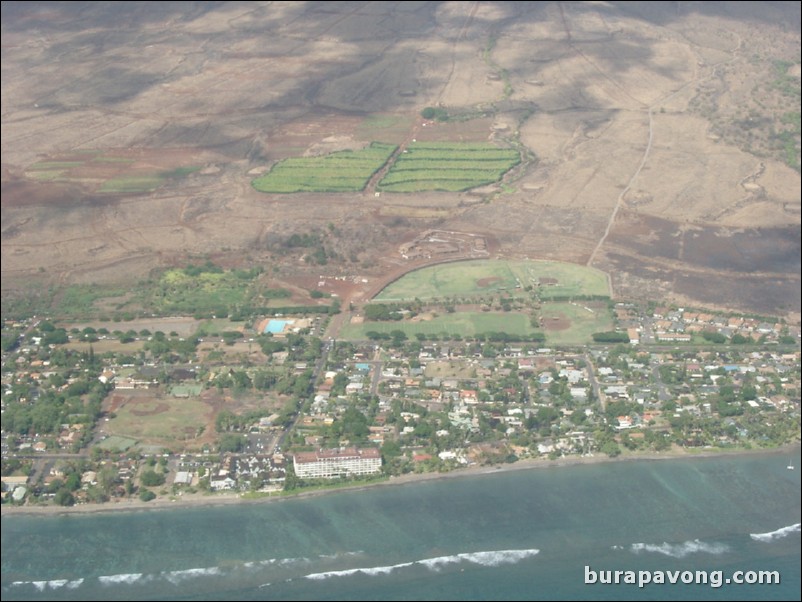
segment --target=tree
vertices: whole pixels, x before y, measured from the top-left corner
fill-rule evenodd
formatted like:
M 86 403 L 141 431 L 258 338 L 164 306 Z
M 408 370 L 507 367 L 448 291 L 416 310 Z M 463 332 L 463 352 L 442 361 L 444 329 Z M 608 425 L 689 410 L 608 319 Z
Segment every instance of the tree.
M 606 454 L 611 458 L 618 456 L 621 452 L 621 450 L 617 443 L 613 440 L 608 440 L 601 446 L 600 451 Z
M 140 476 L 140 481 L 142 485 L 147 487 L 158 486 L 164 484 L 165 480 L 165 476 L 156 472 L 152 470 L 147 470 Z
M 54 501 L 57 505 L 64 506 L 71 506 L 75 504 L 75 499 L 71 492 L 67 488 L 62 488 L 56 493 L 54 497 Z
M 425 108 L 421 111 L 421 115 L 424 119 L 431 120 L 443 121 L 447 121 L 449 117 L 447 110 L 441 107 L 432 107 L 430 106 Z
M 98 485 L 103 493 L 108 494 L 111 492 L 118 480 L 118 471 L 116 467 L 112 465 L 106 465 L 98 473 Z
M 220 441 L 220 452 L 227 452 L 236 453 L 241 451 L 245 448 L 246 441 L 245 436 L 227 433 L 221 436 Z
M 139 496 L 141 501 L 145 502 L 149 502 L 157 497 L 156 494 L 149 490 L 145 489 L 141 491 Z

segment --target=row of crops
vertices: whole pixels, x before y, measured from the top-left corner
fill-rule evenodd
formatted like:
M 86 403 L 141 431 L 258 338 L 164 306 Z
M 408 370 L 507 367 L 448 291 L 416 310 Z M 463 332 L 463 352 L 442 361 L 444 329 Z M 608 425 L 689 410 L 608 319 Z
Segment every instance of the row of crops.
M 374 142 L 364 149 L 352 151 L 341 151 L 318 157 L 289 158 L 279 162 L 266 174 L 254 180 L 252 184 L 259 191 L 271 193 L 318 192 L 339 192 L 360 191 L 366 186 L 372 176 L 385 165 L 397 148 L 393 145 Z
M 516 150 L 479 143 L 461 143 L 430 142 L 410 144 L 393 162 L 388 172 L 378 185 L 378 190 L 387 192 L 462 191 L 498 181 L 506 172 L 520 162 L 520 155 Z M 390 160 L 398 147 L 374 142 L 367 148 L 356 151 L 343 151 L 320 157 L 287 159 L 276 164 L 269 173 L 253 181 L 254 188 L 263 192 L 280 193 L 305 192 L 342 192 L 362 190 L 373 176 Z

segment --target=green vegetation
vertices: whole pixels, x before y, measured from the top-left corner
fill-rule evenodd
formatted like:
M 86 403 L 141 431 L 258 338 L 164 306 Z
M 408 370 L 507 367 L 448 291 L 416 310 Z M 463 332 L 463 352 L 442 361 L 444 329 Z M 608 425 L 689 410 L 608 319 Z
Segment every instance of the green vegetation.
M 428 320 L 415 321 L 365 322 L 361 324 L 351 324 L 344 327 L 340 336 L 344 339 L 362 340 L 370 338 L 367 334 L 371 332 L 390 334 L 396 330 L 402 331 L 409 339 L 420 334 L 427 336 L 438 336 L 450 339 L 457 337 L 471 337 L 481 334 L 496 332 L 501 332 L 513 335 L 521 335 L 528 338 L 542 332 L 531 326 L 529 316 L 519 313 L 497 312 L 460 312 L 441 315 Z
M 288 158 L 274 165 L 269 173 L 253 180 L 252 185 L 258 191 L 269 193 L 320 192 L 345 192 L 362 190 L 374 174 L 385 165 L 397 147 L 394 145 L 375 142 L 363 149 L 354 151 L 341 151 L 320 157 L 304 157 Z
M 601 271 L 583 266 L 559 262 L 535 261 L 473 260 L 431 266 L 410 272 L 388 286 L 375 297 L 375 301 L 398 301 L 419 299 L 426 300 L 453 296 L 466 297 L 475 297 L 528 287 L 536 288 L 540 299 L 592 298 L 610 296 L 606 275 Z
M 114 451 L 126 451 L 137 444 L 138 440 L 119 436 L 113 435 L 108 437 L 97 446 L 103 450 Z
M 447 110 L 441 107 L 426 107 L 421 111 L 421 115 L 424 119 L 431 120 L 435 120 L 443 122 L 448 121 L 449 117 Z
M 45 161 L 43 162 L 39 162 L 34 164 L 28 168 L 31 171 L 65 170 L 74 167 L 83 165 L 83 161 Z
M 591 342 L 593 333 L 612 330 L 613 326 L 613 321 L 610 311 L 605 307 L 591 308 L 581 302 L 550 302 L 544 304 L 541 312 L 544 322 L 548 343 L 555 345 L 583 345 Z M 549 321 L 556 317 L 559 328 L 553 328 Z
M 462 191 L 498 181 L 506 172 L 520 162 L 520 154 L 514 149 L 500 148 L 491 144 L 472 143 L 428 142 L 411 144 L 398 158 L 378 186 L 380 190 L 391 192 L 412 192 L 428 190 L 455 191 Z
M 128 166 L 136 161 L 132 158 L 101 154 L 100 150 L 73 151 L 53 160 L 36 162 L 27 168 L 25 174 L 30 179 L 39 181 L 88 182 L 99 182 L 98 192 L 109 194 L 139 194 L 149 192 L 159 187 L 169 180 L 179 179 L 199 170 L 201 166 L 181 166 L 163 171 L 141 169 L 131 170 Z M 103 169 L 98 172 L 97 167 L 102 165 Z M 115 170 L 110 177 L 109 173 L 110 169 Z
M 594 342 L 607 343 L 629 343 L 629 338 L 628 334 L 624 332 L 607 331 L 605 332 L 601 332 L 593 333 L 592 337 Z
M 66 319 L 87 319 L 96 318 L 100 310 L 99 305 L 102 300 L 112 301 L 124 299 L 129 291 L 115 287 L 106 287 L 99 285 L 70 285 L 60 290 L 59 294 L 43 300 L 43 306 L 38 308 L 41 313 L 50 310 L 56 315 Z
M 165 476 L 161 473 L 157 473 L 153 470 L 146 470 L 141 474 L 140 480 L 142 485 L 148 487 L 158 486 L 164 484 L 165 480 Z
M 107 180 L 99 187 L 99 192 L 113 194 L 124 193 L 135 194 L 149 192 L 158 188 L 164 184 L 167 180 L 179 179 L 199 170 L 201 167 L 193 166 L 187 167 L 180 167 L 165 171 L 153 173 L 151 172 L 140 175 L 126 175 Z
M 802 133 L 802 115 L 799 111 L 786 113 L 782 116 L 781 121 L 784 125 L 789 126 L 777 133 L 776 137 L 781 141 L 782 145 L 786 164 L 798 171 L 800 170 L 800 136 Z
M 137 402 L 120 407 L 107 424 L 108 431 L 121 437 L 138 440 L 144 444 L 153 444 L 164 445 L 193 438 L 200 428 L 206 425 L 209 406 L 195 398 L 177 399 L 167 394 L 137 400 Z
M 412 125 L 412 118 L 406 115 L 388 114 L 374 114 L 363 120 L 357 127 L 355 134 L 358 139 L 367 140 L 382 140 L 388 142 L 399 143 L 405 139 Z

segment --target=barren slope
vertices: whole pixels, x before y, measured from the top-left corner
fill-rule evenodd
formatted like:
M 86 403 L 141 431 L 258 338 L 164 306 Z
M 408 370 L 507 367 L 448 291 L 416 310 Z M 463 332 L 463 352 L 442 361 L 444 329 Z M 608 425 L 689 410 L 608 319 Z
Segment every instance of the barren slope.
M 608 270 L 617 295 L 656 295 L 682 302 L 796 316 L 800 309 L 800 223 L 799 134 L 791 131 L 799 113 L 800 3 L 638 3 L 410 2 L 40 3 L 2 2 L 2 275 L 4 295 L 34 283 L 132 281 L 193 254 L 228 255 L 233 262 L 280 262 L 285 273 L 305 271 L 297 257 L 276 258 L 275 244 L 292 233 L 337 225 L 342 269 L 377 277 L 405 267 L 397 246 L 432 226 L 487 235 L 501 255 L 555 258 Z M 252 190 L 250 180 L 280 158 L 360 146 L 374 139 L 402 144 L 412 139 L 495 140 L 522 145 L 529 158 L 502 186 L 464 194 L 389 195 L 265 195 Z M 459 120 L 423 123 L 420 110 L 440 104 Z

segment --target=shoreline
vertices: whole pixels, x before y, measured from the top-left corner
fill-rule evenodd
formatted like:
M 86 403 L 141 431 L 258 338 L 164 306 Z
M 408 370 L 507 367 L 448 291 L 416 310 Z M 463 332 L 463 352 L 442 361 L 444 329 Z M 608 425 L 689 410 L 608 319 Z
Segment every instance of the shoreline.
M 408 484 L 526 470 L 563 468 L 572 466 L 644 461 L 664 461 L 686 459 L 738 456 L 795 454 L 799 452 L 800 442 L 795 442 L 777 448 L 761 449 L 708 450 L 699 452 L 671 451 L 664 453 L 623 454 L 613 458 L 606 456 L 571 456 L 552 460 L 537 458 L 520 460 L 510 464 L 478 465 L 459 468 L 448 472 L 410 473 L 373 482 L 359 483 L 310 491 L 301 490 L 296 493 L 247 498 L 238 493 L 196 494 L 158 498 L 150 502 L 144 502 L 136 498 L 98 504 L 86 504 L 75 506 L 53 506 L 49 505 L 15 506 L 4 504 L 0 508 L 0 516 L 57 516 L 187 509 L 271 503 L 324 496 L 340 492 L 351 492 L 387 486 L 400 486 Z

